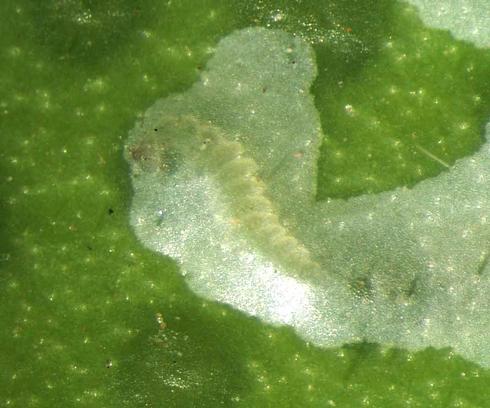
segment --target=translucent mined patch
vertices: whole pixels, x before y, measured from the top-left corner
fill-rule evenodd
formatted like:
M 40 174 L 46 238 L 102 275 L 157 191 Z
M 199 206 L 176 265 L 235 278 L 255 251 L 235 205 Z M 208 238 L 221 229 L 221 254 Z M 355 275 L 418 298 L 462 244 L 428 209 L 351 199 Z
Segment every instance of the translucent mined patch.
M 413 190 L 401 189 L 376 195 L 363 195 L 350 200 L 314 201 L 318 145 L 322 135 L 318 117 L 309 88 L 316 74 L 314 56 L 308 44 L 283 32 L 251 28 L 236 32 L 221 41 L 200 80 L 184 93 L 159 100 L 147 110 L 130 134 L 126 149 L 126 157 L 131 166 L 134 195 L 131 212 L 131 224 L 143 245 L 177 260 L 191 288 L 202 296 L 223 302 L 271 323 L 292 325 L 303 338 L 324 346 L 338 346 L 347 342 L 364 340 L 413 349 L 450 346 L 466 358 L 486 366 L 490 366 L 490 339 L 487 333 L 490 322 L 490 269 L 488 260 L 490 247 L 490 145 L 487 141 L 474 156 L 458 161 L 447 173 L 420 183 Z
M 469 41 L 480 47 L 490 47 L 490 2 L 487 0 L 405 0 L 409 3 L 417 7 L 420 15 L 425 24 L 435 28 L 448 29 L 456 38 Z

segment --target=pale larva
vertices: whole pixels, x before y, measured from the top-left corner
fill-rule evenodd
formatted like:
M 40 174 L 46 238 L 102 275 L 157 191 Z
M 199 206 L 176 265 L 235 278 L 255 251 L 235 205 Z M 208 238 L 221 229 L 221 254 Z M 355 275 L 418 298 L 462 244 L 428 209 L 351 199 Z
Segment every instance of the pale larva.
M 231 209 L 229 223 L 244 231 L 264 255 L 283 265 L 285 271 L 302 280 L 320 276 L 320 266 L 312 258 L 309 252 L 287 229 L 281 221 L 278 212 L 268 195 L 266 186 L 257 173 L 258 166 L 252 158 L 248 157 L 241 143 L 227 135 L 218 127 L 188 114 L 183 116 L 161 115 L 157 124 L 146 129 L 142 126 L 137 126 L 133 132 L 135 136 L 126 148 L 126 158 L 131 164 L 134 176 L 138 177 L 143 172 L 160 174 L 162 179 L 173 171 L 181 162 L 198 174 L 207 174 L 215 179 L 221 190 L 224 200 L 228 201 Z

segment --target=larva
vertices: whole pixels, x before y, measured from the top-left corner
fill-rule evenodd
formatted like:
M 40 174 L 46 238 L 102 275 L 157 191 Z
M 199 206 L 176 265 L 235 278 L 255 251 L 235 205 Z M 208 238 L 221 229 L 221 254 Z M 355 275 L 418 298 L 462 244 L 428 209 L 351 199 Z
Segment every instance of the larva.
M 230 221 L 245 232 L 267 256 L 278 262 L 297 278 L 304 279 L 320 274 L 320 267 L 312 258 L 310 252 L 282 224 L 277 210 L 267 195 L 266 185 L 257 175 L 258 167 L 254 160 L 246 155 L 244 148 L 238 141 L 230 139 L 221 129 L 208 122 L 204 122 L 191 115 L 174 116 L 170 115 L 162 115 L 157 128 L 150 128 L 145 132 L 140 132 L 143 136 L 129 146 L 127 154 L 134 161 L 141 171 L 160 171 L 163 175 L 173 167 L 176 161 L 192 167 L 199 174 L 207 173 L 214 178 L 229 201 L 233 217 Z

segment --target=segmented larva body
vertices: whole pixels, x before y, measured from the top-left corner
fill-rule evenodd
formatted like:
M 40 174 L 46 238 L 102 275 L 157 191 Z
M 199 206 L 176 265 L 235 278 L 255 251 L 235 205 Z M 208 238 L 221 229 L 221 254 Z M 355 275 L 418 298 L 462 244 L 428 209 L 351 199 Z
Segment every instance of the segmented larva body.
M 229 220 L 239 228 L 244 228 L 250 238 L 259 243 L 259 247 L 270 257 L 283 266 L 286 271 L 299 278 L 304 278 L 319 274 L 321 268 L 312 258 L 308 250 L 284 227 L 279 218 L 277 210 L 268 197 L 265 184 L 260 179 L 257 174 L 258 167 L 254 160 L 247 156 L 241 143 L 226 136 L 222 130 L 208 123 L 198 121 L 195 117 L 186 116 L 179 119 L 181 123 L 186 122 L 185 126 L 192 134 L 193 141 L 197 145 L 188 150 L 197 165 L 217 179 L 219 185 L 230 202 L 234 219 Z

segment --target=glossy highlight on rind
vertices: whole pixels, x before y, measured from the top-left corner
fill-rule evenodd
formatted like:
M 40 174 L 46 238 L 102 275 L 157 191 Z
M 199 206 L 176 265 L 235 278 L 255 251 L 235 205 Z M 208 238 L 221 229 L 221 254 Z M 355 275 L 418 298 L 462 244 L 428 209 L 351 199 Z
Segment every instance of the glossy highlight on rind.
M 463 356 L 485 366 L 490 366 L 490 340 L 486 333 L 490 323 L 490 270 L 486 259 L 490 242 L 490 147 L 488 141 L 474 156 L 458 161 L 448 172 L 422 182 L 410 190 L 402 188 L 375 195 L 366 195 L 347 200 L 315 201 L 316 164 L 322 132 L 309 87 L 316 74 L 314 55 L 310 47 L 299 39 L 281 31 L 250 28 L 232 34 L 221 41 L 200 80 L 184 93 L 159 100 L 147 110 L 130 134 L 126 148 L 126 157 L 131 166 L 134 193 L 130 222 L 144 246 L 177 260 L 193 291 L 207 298 L 217 300 L 271 323 L 292 325 L 303 338 L 323 346 L 339 346 L 348 342 L 364 340 L 417 350 L 429 347 L 452 347 Z

